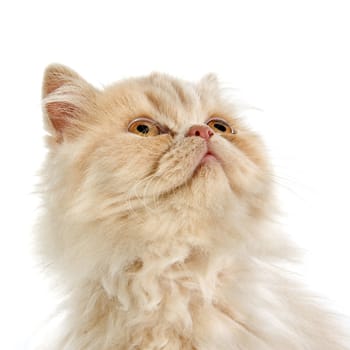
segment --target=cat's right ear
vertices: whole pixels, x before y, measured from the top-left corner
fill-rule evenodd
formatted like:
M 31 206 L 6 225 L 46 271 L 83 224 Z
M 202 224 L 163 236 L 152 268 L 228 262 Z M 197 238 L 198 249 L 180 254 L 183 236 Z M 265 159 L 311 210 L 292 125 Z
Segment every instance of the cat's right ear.
M 61 142 L 72 139 L 77 136 L 86 129 L 89 120 L 89 116 L 93 115 L 95 104 L 97 90 L 88 83 L 75 72 L 69 68 L 58 64 L 53 64 L 47 67 L 44 76 L 42 92 L 43 102 L 43 108 L 46 128 L 55 138 L 57 142 Z

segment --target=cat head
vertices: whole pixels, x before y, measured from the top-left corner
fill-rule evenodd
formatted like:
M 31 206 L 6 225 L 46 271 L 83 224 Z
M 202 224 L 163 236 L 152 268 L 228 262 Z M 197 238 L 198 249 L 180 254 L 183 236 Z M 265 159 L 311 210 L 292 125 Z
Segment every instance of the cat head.
M 146 77 L 127 79 L 100 90 L 92 86 L 69 68 L 59 65 L 51 65 L 46 69 L 43 87 L 43 106 L 48 137 L 49 155 L 46 174 L 51 193 L 57 193 L 51 204 L 64 213 L 90 222 L 126 216 L 133 212 L 169 208 L 180 211 L 185 209 L 205 215 L 223 212 L 229 202 L 235 211 L 247 216 L 259 216 L 263 214 L 270 195 L 270 185 L 269 166 L 262 142 L 258 136 L 248 129 L 238 117 L 236 107 L 223 96 L 219 83 L 214 75 L 207 75 L 197 83 L 192 83 L 156 73 Z

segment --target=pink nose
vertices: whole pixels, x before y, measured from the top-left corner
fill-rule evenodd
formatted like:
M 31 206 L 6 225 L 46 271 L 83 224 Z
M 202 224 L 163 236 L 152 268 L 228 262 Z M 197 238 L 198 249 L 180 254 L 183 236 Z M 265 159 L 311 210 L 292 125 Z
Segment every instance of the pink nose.
M 205 125 L 193 125 L 189 130 L 186 136 L 197 136 L 201 137 L 206 140 L 209 140 L 214 134 L 214 133 L 210 128 L 209 126 Z

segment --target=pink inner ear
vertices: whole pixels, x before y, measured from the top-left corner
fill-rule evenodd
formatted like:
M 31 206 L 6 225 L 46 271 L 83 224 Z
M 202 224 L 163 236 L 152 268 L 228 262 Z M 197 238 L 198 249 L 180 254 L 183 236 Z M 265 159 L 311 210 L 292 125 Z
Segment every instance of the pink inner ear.
M 53 126 L 58 133 L 62 134 L 65 129 L 70 126 L 74 123 L 75 116 L 77 113 L 77 107 L 69 103 L 65 102 L 49 102 L 46 106 L 48 116 Z

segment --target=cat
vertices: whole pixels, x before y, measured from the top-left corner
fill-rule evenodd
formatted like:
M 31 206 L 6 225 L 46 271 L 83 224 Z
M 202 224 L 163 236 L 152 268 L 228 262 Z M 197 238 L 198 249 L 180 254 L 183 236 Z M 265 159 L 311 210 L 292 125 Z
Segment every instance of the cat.
M 40 218 L 37 242 L 40 257 L 56 280 L 64 299 L 62 307 L 65 312 L 61 333 L 46 346 L 51 350 L 178 350 L 341 350 L 350 349 L 336 317 L 326 310 L 287 269 L 287 265 L 298 260 L 298 249 L 276 228 L 273 172 L 262 140 L 239 119 L 237 106 L 225 96 L 215 75 L 209 74 L 194 84 L 164 74 L 154 73 L 146 77 L 126 79 L 103 89 L 95 88 L 67 66 L 53 64 L 46 69 L 43 85 L 43 106 L 48 154 L 43 168 L 41 185 L 43 212 Z

